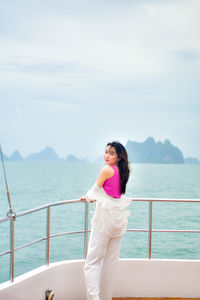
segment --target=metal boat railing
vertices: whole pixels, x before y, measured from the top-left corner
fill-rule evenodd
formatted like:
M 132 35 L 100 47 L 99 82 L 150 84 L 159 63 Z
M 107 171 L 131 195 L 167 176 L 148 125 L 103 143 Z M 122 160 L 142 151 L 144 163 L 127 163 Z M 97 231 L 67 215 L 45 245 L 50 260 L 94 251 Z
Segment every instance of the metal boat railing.
M 9 216 L 5 218 L 0 219 L 0 223 L 10 221 L 10 250 L 0 253 L 0 257 L 5 255 L 10 254 L 10 281 L 14 283 L 15 250 L 16 251 L 35 244 L 45 240 L 46 242 L 46 265 L 48 266 L 50 262 L 50 238 L 71 234 L 84 233 L 84 256 L 86 257 L 87 253 L 88 237 L 88 211 L 89 206 L 88 202 L 85 202 L 85 226 L 84 230 L 68 232 L 57 233 L 52 235 L 50 233 L 51 209 L 52 207 L 66 204 L 82 202 L 78 199 L 73 200 L 69 200 L 52 203 L 22 212 L 9 214 Z M 14 243 L 15 239 L 14 226 L 16 218 L 26 215 L 34 213 L 46 209 L 47 215 L 46 236 L 16 248 L 15 249 Z M 127 231 L 134 232 L 148 232 L 148 258 L 151 259 L 152 241 L 152 232 L 165 232 L 200 233 L 200 230 L 180 230 L 156 229 L 152 229 L 152 222 L 153 202 L 177 202 L 196 203 L 200 203 L 200 199 L 166 199 L 138 198 L 130 198 L 134 202 L 149 202 L 149 224 L 148 229 L 127 229 Z

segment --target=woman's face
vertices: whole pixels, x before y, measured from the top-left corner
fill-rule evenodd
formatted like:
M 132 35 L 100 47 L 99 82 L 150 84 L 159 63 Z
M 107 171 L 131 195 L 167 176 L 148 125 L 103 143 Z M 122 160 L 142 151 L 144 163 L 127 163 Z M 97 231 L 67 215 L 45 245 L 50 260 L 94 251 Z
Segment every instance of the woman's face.
M 114 147 L 111 147 L 110 145 L 106 147 L 104 154 L 104 160 L 105 164 L 110 165 L 108 166 L 113 166 L 117 165 L 119 160 L 118 156 Z

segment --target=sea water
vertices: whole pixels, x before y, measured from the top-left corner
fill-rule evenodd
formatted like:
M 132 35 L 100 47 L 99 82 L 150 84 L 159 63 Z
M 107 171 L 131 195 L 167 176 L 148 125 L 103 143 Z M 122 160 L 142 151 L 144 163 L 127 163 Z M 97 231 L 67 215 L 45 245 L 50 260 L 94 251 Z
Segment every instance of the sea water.
M 98 163 L 78 163 L 56 162 L 47 163 L 29 162 L 9 162 L 5 164 L 11 200 L 13 210 L 17 213 L 54 202 L 73 199 L 79 199 L 94 183 L 102 165 Z M 131 173 L 127 188 L 126 196 L 133 198 L 147 198 L 200 199 L 200 165 L 131 164 Z M 171 203 L 153 202 L 153 229 L 200 230 L 200 203 Z M 183 259 L 200 259 L 200 233 L 152 233 L 152 258 Z M 84 202 L 51 207 L 51 222 L 50 231 L 51 235 L 58 233 L 84 230 L 85 206 Z M 46 236 L 46 221 L 47 213 L 46 209 L 38 212 L 17 218 L 15 222 L 15 248 Z M 84 234 L 75 234 L 55 237 L 50 240 L 50 262 L 68 259 L 78 259 L 84 257 Z M 15 277 L 45 264 L 46 240 L 31 246 L 15 251 Z M 148 232 L 127 232 L 122 239 L 120 258 L 148 258 Z M 128 209 L 131 213 L 128 226 L 129 229 L 148 229 L 149 215 L 149 202 L 133 202 Z M 0 218 L 5 218 L 9 208 L 2 168 L 0 168 Z M 0 254 L 10 249 L 10 226 L 9 222 L 0 223 Z M 10 255 L 0 256 L 0 283 L 9 280 Z M 94 204 L 90 204 L 89 211 L 89 220 L 94 210 Z

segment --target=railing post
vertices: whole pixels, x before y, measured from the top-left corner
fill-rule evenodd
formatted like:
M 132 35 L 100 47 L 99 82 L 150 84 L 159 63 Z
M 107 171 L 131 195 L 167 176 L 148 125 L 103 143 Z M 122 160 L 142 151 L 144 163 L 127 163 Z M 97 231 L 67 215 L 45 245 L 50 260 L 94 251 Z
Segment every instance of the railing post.
M 87 255 L 87 251 L 88 237 L 88 211 L 89 205 L 87 201 L 85 203 L 85 222 L 84 237 L 84 257 L 85 259 Z
M 13 282 L 14 282 L 14 251 L 15 253 L 14 244 L 14 227 L 15 217 L 13 214 L 10 219 L 10 281 Z
M 151 259 L 151 255 L 152 241 L 152 200 L 150 200 L 149 203 L 149 235 L 148 239 L 149 237 L 148 243 L 149 241 L 149 259 Z
M 47 222 L 46 237 L 46 265 L 49 266 L 50 260 L 50 206 L 48 206 L 47 211 Z

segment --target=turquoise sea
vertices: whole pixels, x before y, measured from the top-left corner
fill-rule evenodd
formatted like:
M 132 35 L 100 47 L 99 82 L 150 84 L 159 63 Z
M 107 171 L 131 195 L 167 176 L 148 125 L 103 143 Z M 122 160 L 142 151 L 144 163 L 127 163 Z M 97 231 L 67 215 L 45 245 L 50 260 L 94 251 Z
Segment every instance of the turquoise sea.
M 62 162 L 50 163 L 10 162 L 5 164 L 12 205 L 15 212 L 19 212 L 40 206 L 44 204 L 60 201 L 80 198 L 94 183 L 102 165 L 95 163 L 71 163 Z M 130 179 L 127 188 L 126 196 L 133 198 L 175 198 L 200 199 L 200 165 L 170 165 L 148 164 L 132 164 Z M 153 229 L 185 229 L 200 230 L 200 203 L 153 203 Z M 153 233 L 152 242 L 152 258 L 191 259 L 200 259 L 200 233 Z M 84 202 L 53 207 L 51 211 L 51 234 L 84 229 Z M 46 233 L 46 209 L 33 214 L 17 218 L 15 222 L 15 248 L 34 240 L 44 237 Z M 69 236 L 63 236 L 52 238 L 50 242 L 50 262 L 68 259 L 84 258 L 84 245 L 83 234 L 74 234 Z M 15 276 L 19 275 L 45 264 L 45 253 L 46 245 L 44 240 L 43 242 L 15 252 Z M 148 258 L 148 232 L 127 232 L 123 237 L 120 255 L 121 257 Z M 129 208 L 130 214 L 128 228 L 133 229 L 143 229 L 148 228 L 148 202 L 133 202 Z M 0 166 L 0 218 L 5 217 L 9 209 L 2 168 Z M 0 253 L 9 250 L 10 244 L 9 222 L 0 223 Z M 0 283 L 9 280 L 9 255 L 0 256 Z M 94 204 L 90 204 L 90 219 L 94 208 Z

